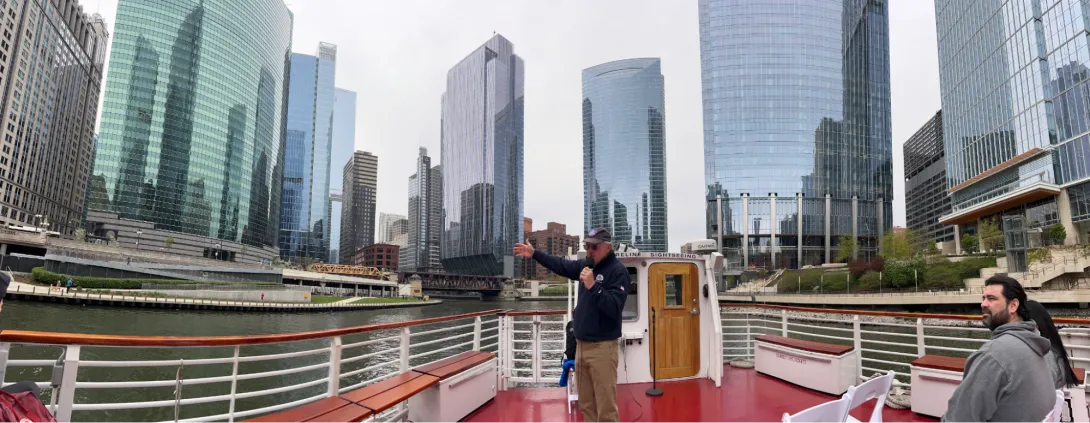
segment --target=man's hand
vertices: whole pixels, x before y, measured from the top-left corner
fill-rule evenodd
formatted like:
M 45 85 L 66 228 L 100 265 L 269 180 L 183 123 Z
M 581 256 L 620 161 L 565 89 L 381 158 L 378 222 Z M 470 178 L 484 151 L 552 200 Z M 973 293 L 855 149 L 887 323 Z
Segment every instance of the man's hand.
M 589 268 L 584 267 L 580 275 L 580 279 L 584 285 L 588 290 L 592 288 L 595 283 L 593 271 Z
M 535 251 L 534 247 L 528 243 L 526 244 L 516 243 L 514 250 L 514 254 L 519 257 L 528 258 L 532 258 Z

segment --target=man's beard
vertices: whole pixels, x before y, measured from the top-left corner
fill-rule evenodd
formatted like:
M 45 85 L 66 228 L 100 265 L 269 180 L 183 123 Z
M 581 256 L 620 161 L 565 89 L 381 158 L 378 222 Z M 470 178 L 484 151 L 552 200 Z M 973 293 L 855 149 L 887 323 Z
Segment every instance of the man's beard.
M 1010 322 L 1010 312 L 1005 308 L 997 314 L 985 313 L 983 319 L 983 323 L 990 328 L 989 329 L 993 331 L 999 327 Z

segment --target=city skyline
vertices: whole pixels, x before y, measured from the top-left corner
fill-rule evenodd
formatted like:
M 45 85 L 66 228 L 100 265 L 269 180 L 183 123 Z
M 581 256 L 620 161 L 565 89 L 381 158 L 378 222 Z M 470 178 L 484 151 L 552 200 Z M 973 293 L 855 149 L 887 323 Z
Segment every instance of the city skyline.
M 670 83 L 665 101 L 672 112 L 667 137 L 669 210 L 670 250 L 675 252 L 683 242 L 704 238 L 702 169 L 684 165 L 693 154 L 702 155 L 698 40 L 696 2 L 672 4 L 649 2 L 626 3 L 620 12 L 615 1 L 589 5 L 574 1 L 545 5 L 528 4 L 519 6 L 490 2 L 430 7 L 422 17 L 411 18 L 412 3 L 392 5 L 323 1 L 291 4 L 295 17 L 293 50 L 309 54 L 320 40 L 340 44 L 339 64 L 340 87 L 360 93 L 361 102 L 358 110 L 356 148 L 373 152 L 389 164 L 380 170 L 378 208 L 388 212 L 407 214 L 407 196 L 403 181 L 413 173 L 417 147 L 439 150 L 438 105 L 432 99 L 442 92 L 446 70 L 495 31 L 515 42 L 527 63 L 541 66 L 527 73 L 526 158 L 526 201 L 524 213 L 548 221 L 568 222 L 571 233 L 582 233 L 581 151 L 580 70 L 597 64 L 628 57 L 663 57 L 663 74 Z M 933 4 L 913 5 L 893 1 L 890 5 L 895 189 L 895 224 L 904 225 L 901 146 L 939 107 Z M 85 11 L 102 13 L 112 31 L 115 20 L 116 0 L 83 0 Z M 574 17 L 574 23 L 560 32 L 536 20 L 552 16 Z M 600 25 L 593 23 L 608 13 L 623 18 Z M 545 176 L 532 170 L 547 164 L 557 170 Z

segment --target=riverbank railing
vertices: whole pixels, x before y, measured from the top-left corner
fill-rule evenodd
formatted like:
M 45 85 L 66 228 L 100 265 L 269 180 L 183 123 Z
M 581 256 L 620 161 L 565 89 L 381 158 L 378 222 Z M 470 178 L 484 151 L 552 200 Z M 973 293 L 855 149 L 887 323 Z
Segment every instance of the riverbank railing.
M 907 386 L 910 375 L 910 362 L 926 354 L 966 357 L 990 339 L 991 333 L 982 323 L 981 316 L 812 308 L 742 303 L 723 303 L 720 308 L 723 333 L 724 362 L 753 360 L 756 336 L 768 334 L 819 342 L 852 346 L 860 352 L 856 376 L 862 380 L 874 374 L 894 370 L 897 378 L 896 385 Z M 1073 366 L 1090 368 L 1090 319 L 1053 317 L 1053 321 L 1059 326 Z

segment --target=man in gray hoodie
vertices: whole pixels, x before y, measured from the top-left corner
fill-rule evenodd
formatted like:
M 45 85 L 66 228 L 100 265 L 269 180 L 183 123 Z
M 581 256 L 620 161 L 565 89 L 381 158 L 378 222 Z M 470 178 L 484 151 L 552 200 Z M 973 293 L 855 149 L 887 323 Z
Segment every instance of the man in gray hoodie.
M 981 305 L 984 324 L 992 330 L 992 338 L 967 359 L 963 380 L 948 402 L 948 410 L 941 420 L 955 422 L 1038 422 L 1043 420 L 1055 404 L 1055 389 L 1046 355 L 1050 350 L 1050 342 L 1038 334 L 1035 322 L 1029 319 L 1026 309 L 1027 296 L 1019 282 L 1007 276 L 997 275 L 986 280 Z

